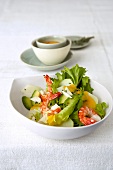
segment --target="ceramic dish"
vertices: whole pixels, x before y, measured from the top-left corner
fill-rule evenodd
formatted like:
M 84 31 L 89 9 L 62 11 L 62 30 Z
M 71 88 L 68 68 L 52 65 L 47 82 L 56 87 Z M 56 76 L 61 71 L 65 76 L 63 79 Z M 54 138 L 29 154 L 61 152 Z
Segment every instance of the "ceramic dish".
M 64 66 L 71 60 L 72 56 L 72 52 L 70 51 L 66 58 L 62 63 L 52 66 L 48 66 L 44 64 L 40 61 L 39 60 L 36 56 L 31 48 L 26 50 L 21 54 L 20 58 L 22 62 L 28 66 L 29 66 L 38 70 L 49 70 L 47 71 L 52 70 L 54 70 L 60 68 Z
M 25 127 L 31 131 L 35 132 L 38 135 L 49 138 L 61 140 L 68 139 L 72 139 L 84 136 L 90 133 L 91 133 L 101 125 L 102 125 L 102 123 L 106 121 L 111 112 L 113 104 L 112 98 L 110 94 L 105 87 L 98 83 L 98 82 L 91 80 L 91 85 L 94 89 L 94 93 L 92 93 L 98 97 L 100 102 L 102 101 L 106 102 L 109 106 L 106 111 L 106 115 L 102 120 L 91 125 L 78 127 L 60 127 L 50 126 L 38 123 L 31 120 L 26 117 L 28 112 L 27 108 L 26 110 L 22 103 L 22 96 L 21 91 L 26 85 L 30 84 L 39 86 L 43 88 L 45 87 L 45 83 L 43 76 L 32 76 L 34 77 L 30 77 L 18 78 L 13 81 L 12 86 L 10 92 L 10 100 L 13 107 L 11 108 L 15 109 L 15 113 L 14 111 L 10 112 L 12 113 L 12 119 L 15 115 L 16 117 L 21 124 L 22 122 L 22 126 Z
M 82 45 L 76 45 L 72 42 L 75 40 L 77 41 L 78 40 L 83 37 L 81 36 L 67 36 L 66 38 L 71 40 L 72 44 L 71 45 L 71 49 L 80 49 L 86 47 L 90 44 L 90 41 L 86 42 Z

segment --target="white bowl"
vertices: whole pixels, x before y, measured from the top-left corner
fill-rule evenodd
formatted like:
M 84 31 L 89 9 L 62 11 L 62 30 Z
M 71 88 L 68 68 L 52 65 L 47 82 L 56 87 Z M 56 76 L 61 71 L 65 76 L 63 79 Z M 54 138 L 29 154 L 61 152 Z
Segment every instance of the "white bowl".
M 40 37 L 36 39 L 36 43 L 39 48 L 49 49 L 58 48 L 65 46 L 66 44 L 67 39 L 65 37 L 61 36 L 43 36 L 45 37 Z
M 37 57 L 40 61 L 46 65 L 55 65 L 61 63 L 67 56 L 70 50 L 71 45 L 71 41 L 69 40 L 67 40 L 66 45 L 64 47 L 53 49 L 46 49 L 38 48 L 36 44 L 36 40 L 32 41 L 31 45 L 34 52 Z
M 11 113 L 15 113 L 14 114 L 14 115 L 12 114 L 12 119 L 15 115 L 17 117 L 19 122 L 21 122 L 23 126 L 41 136 L 48 138 L 61 140 L 68 139 L 72 139 L 81 137 L 86 135 L 92 132 L 96 129 L 107 119 L 111 112 L 113 106 L 113 102 L 112 98 L 110 94 L 105 87 L 95 81 L 91 80 L 91 85 L 94 89 L 94 94 L 98 97 L 100 102 L 105 101 L 109 106 L 106 111 L 106 116 L 100 121 L 94 124 L 86 126 L 76 127 L 61 127 L 49 126 L 38 123 L 31 120 L 26 117 L 28 110 L 25 109 L 22 103 L 21 89 L 27 85 L 27 84 L 31 84 L 40 86 L 43 88 L 45 87 L 45 83 L 43 76 L 35 76 L 37 77 L 33 77 L 19 78 L 14 80 L 11 88 L 10 95 L 10 100 L 12 104 L 13 108 L 15 108 L 16 111 Z

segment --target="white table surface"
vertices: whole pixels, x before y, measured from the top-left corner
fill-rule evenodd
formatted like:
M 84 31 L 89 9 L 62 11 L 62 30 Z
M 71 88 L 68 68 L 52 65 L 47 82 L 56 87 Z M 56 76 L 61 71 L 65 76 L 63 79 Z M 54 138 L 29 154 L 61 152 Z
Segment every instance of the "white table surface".
M 9 94 L 12 82 L 14 78 L 36 75 L 42 75 L 46 73 L 53 74 L 61 69 L 46 72 L 42 71 L 34 70 L 22 63 L 19 58 L 21 53 L 25 50 L 31 47 L 30 42 L 34 39 L 40 36 L 49 35 L 74 35 L 87 36 L 94 35 L 95 38 L 89 47 L 79 50 L 74 50 L 72 60 L 67 65 L 67 67 L 71 67 L 77 63 L 82 66 L 87 68 L 89 76 L 105 86 L 113 96 L 113 0 L 66 0 L 0 0 L 0 80 L 0 154 L 0 170 L 75 170 L 113 170 L 113 111 L 106 122 L 93 133 L 84 137 L 72 140 L 61 141 L 46 139 L 35 134 L 19 124 L 19 120 L 11 114 L 16 110 L 12 111 L 9 99 Z

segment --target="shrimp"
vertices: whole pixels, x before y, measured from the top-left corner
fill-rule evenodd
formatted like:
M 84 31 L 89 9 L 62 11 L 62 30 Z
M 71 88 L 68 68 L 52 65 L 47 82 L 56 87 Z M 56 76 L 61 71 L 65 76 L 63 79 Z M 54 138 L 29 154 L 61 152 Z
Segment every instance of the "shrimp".
M 48 105 L 49 101 L 54 99 L 60 96 L 62 94 L 60 92 L 54 93 L 52 91 L 52 82 L 51 78 L 47 75 L 44 76 L 44 77 L 46 81 L 47 85 L 47 90 L 46 94 L 42 95 L 41 96 L 42 103 L 41 106 L 41 110 L 42 114 L 43 114 L 49 110 Z
M 88 106 L 83 106 L 85 107 L 81 107 L 78 113 L 79 118 L 81 122 L 85 125 L 95 124 L 93 123 L 100 121 L 101 119 L 99 115 L 92 109 L 87 107 Z
M 46 79 L 47 86 L 48 90 L 47 88 L 48 92 L 52 92 L 52 82 L 51 78 L 47 75 L 44 75 L 45 81 Z

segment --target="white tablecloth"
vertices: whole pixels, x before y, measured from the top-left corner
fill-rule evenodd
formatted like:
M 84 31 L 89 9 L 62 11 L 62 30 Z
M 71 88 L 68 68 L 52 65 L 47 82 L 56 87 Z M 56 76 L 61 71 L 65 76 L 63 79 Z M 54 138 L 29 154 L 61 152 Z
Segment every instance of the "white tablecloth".
M 9 100 L 9 94 L 12 82 L 14 78 L 36 75 L 42 75 L 46 73 L 50 74 L 50 75 L 61 69 L 46 72 L 42 71 L 34 70 L 24 64 L 20 60 L 20 54 L 25 50 L 31 47 L 31 41 L 39 36 L 50 35 L 74 35 L 87 36 L 94 35 L 95 38 L 88 47 L 80 50 L 74 50 L 72 60 L 67 65 L 67 67 L 71 67 L 77 63 L 82 66 L 87 68 L 88 74 L 92 78 L 105 86 L 113 97 L 113 18 L 113 0 L 78 0 L 80 1 L 72 0 L 47 0 L 1 0 L 0 3 L 0 80 L 0 154 L 0 170 L 79 170 L 113 170 L 113 112 L 109 117 L 106 122 L 93 133 L 84 137 L 72 140 L 59 141 L 47 139 L 39 136 L 21 126 L 18 119 L 11 113 L 16 111 L 13 110 Z

